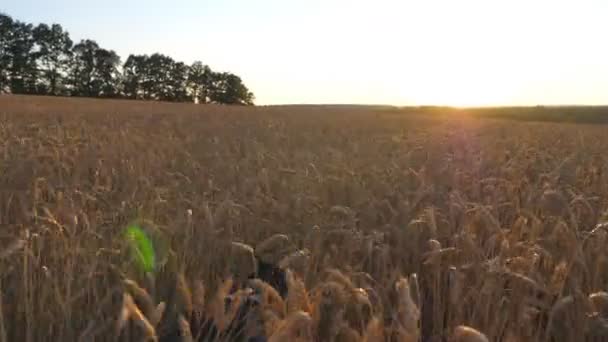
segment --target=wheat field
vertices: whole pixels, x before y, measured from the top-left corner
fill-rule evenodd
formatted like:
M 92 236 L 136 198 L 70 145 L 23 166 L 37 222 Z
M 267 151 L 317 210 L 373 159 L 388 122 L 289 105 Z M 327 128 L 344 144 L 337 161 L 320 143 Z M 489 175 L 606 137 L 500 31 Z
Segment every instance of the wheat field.
M 608 139 L 605 126 L 597 125 L 521 122 L 481 118 L 462 112 L 430 115 L 381 107 L 329 106 L 235 107 L 124 101 L 0 96 L 0 342 L 15 341 L 405 341 L 608 341 L 608 172 Z M 151 236 L 157 256 L 155 272 L 143 272 L 134 262 L 122 231 L 135 221 Z M 276 266 L 285 274 L 286 294 L 262 280 L 246 278 L 259 267 L 257 259 Z

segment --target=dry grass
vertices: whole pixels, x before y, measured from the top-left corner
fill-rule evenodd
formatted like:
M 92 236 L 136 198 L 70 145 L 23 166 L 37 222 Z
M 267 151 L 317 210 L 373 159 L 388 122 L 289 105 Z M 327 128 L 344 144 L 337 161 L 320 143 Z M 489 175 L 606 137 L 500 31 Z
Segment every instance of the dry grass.
M 271 341 L 535 341 L 608 340 L 608 274 L 607 221 L 608 199 L 608 138 L 604 127 L 498 121 L 461 116 L 404 115 L 381 108 L 349 107 L 302 107 L 248 108 L 34 97 L 0 97 L 0 341 L 167 341 L 171 332 L 176 336 L 172 341 L 194 341 L 202 337 L 192 322 L 213 322 L 220 330 L 213 337 L 222 341 L 236 338 L 226 332 L 252 293 L 259 293 L 261 304 L 250 309 L 241 336 L 266 334 Z M 139 274 L 127 256 L 121 229 L 138 218 L 155 239 L 162 266 L 155 278 Z M 252 270 L 251 254 L 287 268 L 290 293 L 285 300 L 263 282 L 231 294 L 230 289 Z

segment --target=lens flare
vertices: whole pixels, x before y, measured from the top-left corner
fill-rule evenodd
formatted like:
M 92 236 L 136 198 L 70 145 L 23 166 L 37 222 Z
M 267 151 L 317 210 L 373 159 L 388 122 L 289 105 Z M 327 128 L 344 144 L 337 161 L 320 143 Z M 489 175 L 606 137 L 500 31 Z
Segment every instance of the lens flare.
M 156 265 L 156 254 L 154 249 L 154 245 L 152 241 L 143 229 L 137 225 L 133 224 L 126 228 L 125 236 L 133 254 L 133 257 L 136 263 L 144 272 L 149 273 L 154 272 Z

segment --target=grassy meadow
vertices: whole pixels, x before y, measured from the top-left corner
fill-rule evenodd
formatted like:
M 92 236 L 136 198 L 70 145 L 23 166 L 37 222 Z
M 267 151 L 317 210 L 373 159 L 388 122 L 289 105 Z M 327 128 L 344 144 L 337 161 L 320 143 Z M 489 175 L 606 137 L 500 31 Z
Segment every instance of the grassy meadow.
M 235 340 L 232 335 L 221 334 L 239 314 L 238 309 L 252 289 L 229 290 L 255 269 L 254 256 L 285 269 L 289 291 L 285 299 L 263 281 L 253 283 L 262 304 L 248 311 L 244 336 L 266 336 L 268 341 L 608 341 L 608 229 L 608 126 L 546 121 L 550 120 L 604 122 L 608 116 L 606 108 L 457 109 L 347 106 L 306 106 L 242 107 L 46 97 L 0 96 L 0 341 L 202 341 L 192 317 L 204 317 L 219 330 L 215 340 Z M 137 266 L 124 234 L 125 227 L 136 221 L 150 235 L 155 251 L 155 271 L 146 273 Z

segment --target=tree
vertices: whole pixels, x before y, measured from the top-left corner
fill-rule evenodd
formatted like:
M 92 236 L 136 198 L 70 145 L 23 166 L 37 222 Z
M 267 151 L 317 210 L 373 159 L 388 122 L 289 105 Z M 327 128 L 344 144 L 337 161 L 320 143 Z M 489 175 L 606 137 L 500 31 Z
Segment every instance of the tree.
M 118 67 L 120 64 L 120 57 L 112 50 L 100 49 L 95 52 L 95 64 L 93 86 L 93 92 L 99 97 L 117 97 L 120 93 L 120 74 Z
M 147 68 L 145 68 L 148 77 L 147 80 L 150 84 L 151 93 L 150 94 L 152 99 L 159 100 L 171 100 L 170 78 L 171 68 L 175 62 L 172 58 L 162 54 L 156 53 L 151 55 L 147 61 Z
M 230 73 L 214 73 L 209 66 L 196 62 L 190 66 L 159 53 L 149 55 L 129 55 L 122 68 L 122 76 L 119 68 L 120 58 L 114 51 L 101 48 L 94 40 L 84 39 L 74 46 L 68 32 L 58 24 L 47 25 L 43 23 L 36 26 L 14 20 L 9 16 L 0 12 L 0 92 L 8 92 L 26 94 L 43 94 L 100 97 L 117 97 L 123 95 L 128 98 L 137 99 L 207 103 L 214 103 L 248 105 L 253 105 L 253 95 L 238 76 Z
M 70 61 L 71 50 L 73 43 L 69 36 L 68 32 L 64 31 L 60 24 L 54 24 L 50 27 L 45 24 L 39 24 L 33 31 L 33 36 L 38 47 L 38 51 L 36 53 L 39 69 L 43 78 L 41 86 L 49 94 L 54 95 L 58 95 Z
M 73 55 L 71 62 L 71 94 L 77 96 L 93 96 L 93 84 L 95 64 L 95 53 L 99 48 L 98 44 L 94 41 L 86 39 L 82 41 L 74 46 L 72 51 Z
M 205 103 L 209 102 L 209 93 L 213 86 L 213 73 L 209 66 L 203 64 L 199 61 L 195 61 L 190 67 L 188 77 L 188 86 L 190 89 L 192 94 L 192 98 L 199 103 Z
M 15 20 L 11 25 L 2 30 L 8 29 L 8 33 L 5 38 L 6 54 L 5 59 L 8 61 L 7 66 L 10 89 L 12 93 L 25 94 L 33 94 L 38 92 L 36 87 L 38 72 L 37 73 L 36 57 L 34 50 L 35 44 L 32 31 L 33 28 L 31 24 L 26 24 Z M 10 21 L 4 19 L 5 25 Z
M 89 40 L 84 40 L 74 46 L 71 70 L 71 79 L 72 95 L 80 96 L 101 97 L 116 97 L 119 93 L 119 82 L 120 76 L 118 70 L 120 59 L 114 51 L 102 49 L 95 41 Z
M 167 100 L 177 102 L 181 102 L 192 101 L 192 97 L 188 93 L 188 77 L 189 67 L 185 63 L 181 62 L 174 62 L 171 66 L 169 76 L 168 84 L 168 88 L 169 92 Z
M 123 81 L 122 85 L 124 94 L 128 99 L 136 99 L 147 98 L 143 85 L 144 83 L 145 69 L 148 56 L 144 55 L 129 55 L 123 66 Z
M 213 80 L 213 86 L 211 90 L 210 97 L 211 101 L 217 103 L 224 104 L 253 105 L 254 96 L 243 83 L 240 77 L 231 73 L 224 72 L 222 73 L 214 73 Z
M 0 93 L 7 92 L 9 88 L 10 83 L 9 70 L 11 60 L 9 52 L 9 45 L 12 38 L 13 24 L 12 18 L 4 14 L 0 13 Z
M 189 67 L 182 62 L 176 62 L 170 57 L 157 53 L 150 56 L 144 55 L 130 55 L 125 63 L 123 67 L 123 81 L 124 93 L 126 97 L 134 99 L 138 98 L 181 102 L 193 100 L 189 93 L 188 85 Z

